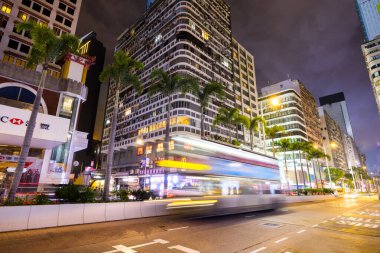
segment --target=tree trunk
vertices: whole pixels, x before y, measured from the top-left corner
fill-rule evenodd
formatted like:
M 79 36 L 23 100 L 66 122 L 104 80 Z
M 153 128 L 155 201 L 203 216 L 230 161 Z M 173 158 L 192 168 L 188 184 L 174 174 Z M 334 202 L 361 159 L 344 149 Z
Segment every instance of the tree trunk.
M 286 158 L 286 149 L 284 152 L 284 157 L 286 176 L 285 174 L 286 178 L 287 185 L 288 195 L 290 195 L 290 187 L 288 175 L 287 159 Z
M 169 95 L 168 100 L 168 106 L 166 124 L 165 138 L 164 145 L 164 156 L 165 160 L 168 160 L 169 159 L 169 155 L 170 131 L 170 114 L 172 107 L 171 102 L 172 104 L 172 97 L 173 96 Z M 164 198 L 167 198 L 168 184 L 168 174 L 165 168 L 164 173 Z
M 299 191 L 298 182 L 298 178 L 296 166 L 295 157 L 295 153 L 296 152 L 292 151 L 293 161 L 295 173 L 296 185 L 297 195 L 300 195 Z
M 273 157 L 275 157 L 275 149 L 274 138 L 270 139 L 272 140 L 272 147 Z
M 316 188 L 320 188 L 318 187 L 317 174 L 316 173 L 314 161 L 312 161 L 312 166 L 314 173 L 314 175 L 315 179 L 314 179 L 316 184 Z
M 204 127 L 205 129 L 204 123 L 205 117 L 204 110 L 206 109 L 201 106 L 201 138 L 204 139 L 205 137 L 205 131 Z
M 116 135 L 117 119 L 119 108 L 119 100 L 120 84 L 120 80 L 117 84 L 115 96 L 114 110 L 111 122 L 111 129 L 109 135 L 109 141 L 107 159 L 107 165 L 105 177 L 105 184 L 104 188 L 103 197 L 104 201 L 108 201 L 109 199 L 109 194 L 110 182 L 112 171 L 113 162 L 114 150 L 114 143 Z
M 46 79 L 47 72 L 47 68 L 44 66 L 41 74 L 41 78 L 39 84 L 35 100 L 34 101 L 33 107 L 28 123 L 20 154 L 17 166 L 14 175 L 11 185 L 7 200 L 10 203 L 14 203 L 15 198 L 18 186 L 22 176 L 26 160 L 28 156 L 33 135 L 36 123 L 37 116 L 39 111 Z
M 307 162 L 310 162 L 306 159 L 307 170 L 308 172 L 308 176 L 310 188 L 314 188 L 312 187 L 312 183 L 311 180 L 312 182 L 310 174 L 309 163 Z
M 324 188 L 323 184 L 322 180 L 323 182 L 322 178 L 320 164 L 318 160 L 317 159 L 317 164 L 320 177 L 321 184 L 322 190 Z
M 303 152 L 299 151 L 300 160 L 299 158 L 301 166 L 301 170 L 302 174 L 304 187 L 306 188 L 306 182 L 303 168 L 302 161 L 302 153 Z
M 250 139 L 251 149 L 253 152 L 253 145 L 254 137 L 253 136 L 254 132 L 252 129 L 250 132 Z

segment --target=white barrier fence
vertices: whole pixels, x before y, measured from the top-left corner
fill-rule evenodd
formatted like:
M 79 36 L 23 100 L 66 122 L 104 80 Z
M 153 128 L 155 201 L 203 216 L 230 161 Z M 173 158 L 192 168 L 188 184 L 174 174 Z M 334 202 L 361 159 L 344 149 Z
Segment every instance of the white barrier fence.
M 169 211 L 165 208 L 167 203 L 156 201 L 146 201 L 144 202 L 126 202 L 104 203 L 72 204 L 49 205 L 11 206 L 0 207 L 0 232 L 15 231 L 20 230 L 55 227 L 102 222 L 122 220 L 160 216 L 169 214 Z M 287 196 L 282 200 L 286 203 L 290 203 L 312 201 L 334 199 L 333 195 L 325 196 Z

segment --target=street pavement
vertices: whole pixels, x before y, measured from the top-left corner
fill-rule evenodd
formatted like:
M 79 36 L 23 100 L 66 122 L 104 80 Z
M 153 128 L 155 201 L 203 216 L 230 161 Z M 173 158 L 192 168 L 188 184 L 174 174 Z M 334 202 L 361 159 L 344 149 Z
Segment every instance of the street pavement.
M 107 253 L 159 253 L 163 252 L 180 253 L 196 253 L 200 252 L 209 253 L 259 253 L 273 252 L 286 253 L 309 252 L 325 253 L 330 252 L 347 252 L 380 253 L 380 201 L 374 196 L 362 196 L 355 198 L 341 198 L 337 200 L 319 202 L 296 204 L 273 211 L 257 212 L 217 217 L 208 217 L 188 218 L 172 216 L 84 225 L 5 233 L 0 233 L 0 253 L 26 252 L 30 253 L 37 252 L 72 253 L 76 252 Z

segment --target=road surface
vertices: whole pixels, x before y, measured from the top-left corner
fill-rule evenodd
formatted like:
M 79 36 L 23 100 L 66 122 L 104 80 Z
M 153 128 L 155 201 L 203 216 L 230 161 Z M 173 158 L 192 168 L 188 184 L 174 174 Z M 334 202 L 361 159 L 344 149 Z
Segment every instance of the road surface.
M 71 253 L 77 252 L 106 253 L 167 253 L 195 253 L 199 252 L 208 253 L 256 253 L 277 252 L 286 253 L 309 252 L 325 253 L 330 252 L 351 252 L 376 253 L 380 252 L 380 202 L 377 198 L 364 196 L 353 199 L 346 198 L 330 201 L 298 204 L 270 212 L 257 212 L 219 217 L 187 219 L 173 216 L 112 222 L 105 223 L 5 233 L 0 233 L 0 253 L 38 252 Z

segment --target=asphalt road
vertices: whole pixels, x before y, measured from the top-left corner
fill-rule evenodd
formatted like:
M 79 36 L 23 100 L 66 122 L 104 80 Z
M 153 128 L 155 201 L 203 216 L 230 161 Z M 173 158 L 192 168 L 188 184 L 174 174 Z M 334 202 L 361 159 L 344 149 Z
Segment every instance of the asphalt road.
M 47 229 L 6 233 L 0 233 L 0 253 L 25 252 L 29 253 L 38 252 L 57 252 L 125 253 L 157 253 L 164 252 L 179 253 L 183 252 L 190 253 L 205 252 L 216 253 L 234 253 L 281 252 L 285 253 L 310 252 L 326 253 L 331 252 L 351 252 L 376 253 L 380 252 L 380 202 L 376 197 L 362 197 L 354 199 L 342 199 L 330 201 L 294 205 L 270 212 L 258 212 L 220 217 L 188 219 L 177 217 L 167 217 L 143 219 Z

